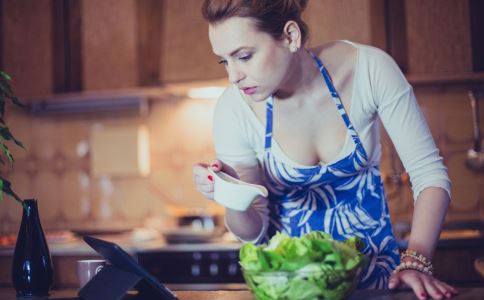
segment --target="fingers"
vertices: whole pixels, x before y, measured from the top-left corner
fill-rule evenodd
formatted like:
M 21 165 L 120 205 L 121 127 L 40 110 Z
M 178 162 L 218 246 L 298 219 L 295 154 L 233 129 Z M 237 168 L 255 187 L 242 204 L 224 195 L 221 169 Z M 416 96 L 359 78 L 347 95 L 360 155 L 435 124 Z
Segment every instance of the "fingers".
M 428 295 L 432 299 L 438 299 L 451 298 L 453 295 L 459 293 L 455 288 L 428 275 L 417 271 L 410 270 L 406 270 L 393 275 L 401 275 L 395 279 L 393 279 L 393 276 L 390 278 L 389 287 L 392 280 L 398 280 L 400 286 L 404 283 L 410 287 L 414 292 L 416 296 L 420 299 L 426 299 Z
M 222 170 L 223 165 L 221 161 L 219 160 L 214 160 L 210 162 L 209 167 L 212 168 L 213 171 L 217 172 L 221 170 Z
M 394 275 L 393 273 L 389 279 L 388 288 L 390 289 L 394 289 L 399 287 L 400 283 L 399 273 L 395 273 Z
M 192 172 L 193 174 L 197 173 L 202 172 L 207 169 L 208 165 L 204 163 L 197 163 L 192 166 Z
M 420 278 L 420 272 L 411 270 L 407 270 L 399 272 L 401 281 L 406 283 L 414 292 L 418 299 L 422 299 L 422 300 L 427 298 L 427 293 L 422 280 Z
M 421 276 L 421 280 L 423 281 L 425 288 L 429 295 L 432 299 L 443 299 L 445 292 L 444 290 L 441 290 L 439 285 L 437 285 L 433 277 L 427 276 Z
M 438 281 L 441 283 L 441 284 L 445 286 L 446 290 L 445 295 L 446 293 L 446 297 L 448 293 L 451 296 L 459 293 L 457 289 L 454 287 L 443 282 Z
M 204 195 L 207 199 L 213 199 L 214 184 L 212 175 L 205 164 L 195 164 L 192 168 L 192 178 L 197 190 Z
M 425 274 L 421 276 L 425 286 L 425 287 L 432 299 L 438 299 L 451 298 L 453 295 L 458 293 L 456 289 L 445 283 L 438 280 L 431 276 L 425 275 Z
M 197 185 L 201 184 L 202 185 L 206 185 L 213 181 L 213 178 L 210 172 L 204 164 L 195 164 L 192 168 L 192 178 L 195 184 Z
M 226 164 L 219 160 L 214 160 L 210 162 L 209 167 L 210 168 L 215 172 L 222 171 L 227 174 L 235 178 L 239 178 L 239 177 L 236 171 L 230 166 Z
M 430 277 L 433 281 L 433 283 L 441 294 L 442 294 L 442 298 L 451 298 L 453 295 L 458 293 L 458 291 L 453 287 L 432 277 Z
M 237 174 L 233 168 L 228 165 L 222 163 L 222 161 L 215 159 L 208 164 L 200 163 L 193 165 L 192 170 L 192 177 L 198 191 L 203 194 L 207 198 L 213 200 L 214 182 L 212 171 L 218 172 L 223 170 L 226 173 L 236 178 L 239 178 Z

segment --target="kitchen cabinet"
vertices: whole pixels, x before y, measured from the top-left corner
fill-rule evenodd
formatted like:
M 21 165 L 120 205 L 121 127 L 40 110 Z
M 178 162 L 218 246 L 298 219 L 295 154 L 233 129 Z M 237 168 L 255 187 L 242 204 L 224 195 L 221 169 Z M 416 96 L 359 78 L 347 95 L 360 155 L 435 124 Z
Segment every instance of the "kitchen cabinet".
M 463 239 L 451 239 L 439 241 L 436 252 L 433 259 L 433 263 L 435 270 L 435 276 L 439 279 L 452 285 L 465 286 L 484 285 L 484 280 L 474 268 L 474 262 L 476 258 L 484 256 L 484 237 L 480 237 Z
M 144 251 L 138 251 L 137 255 L 139 263 L 157 278 L 161 282 L 169 284 L 179 284 L 188 285 L 194 288 L 202 289 L 206 286 L 237 284 L 244 283 L 238 262 L 238 252 L 241 244 L 234 243 L 232 244 L 203 244 L 181 245 L 171 245 L 161 248 Z M 460 286 L 474 286 L 484 284 L 484 279 L 474 270 L 474 261 L 477 257 L 484 256 L 484 239 L 482 235 L 467 238 L 461 237 L 447 238 L 439 241 L 433 261 L 435 269 L 435 276 L 441 280 L 450 284 Z M 401 250 L 405 249 L 406 243 L 402 241 Z
M 245 287 L 238 260 L 238 253 L 242 244 L 234 243 L 165 244 L 159 241 L 150 246 L 132 246 L 127 245 L 121 246 L 135 256 L 139 263 L 158 280 L 166 284 L 171 288 L 190 290 L 212 290 L 216 289 L 237 290 Z M 484 239 L 482 235 L 470 238 L 459 238 L 443 239 L 439 241 L 433 261 L 435 269 L 435 276 L 443 281 L 456 286 L 478 286 L 484 284 L 484 279 L 474 270 L 474 260 L 478 257 L 484 256 Z M 76 271 L 76 262 L 81 259 L 98 258 L 100 257 L 84 245 L 74 243 L 68 247 L 52 247 L 51 251 L 54 267 L 54 288 L 60 289 L 67 288 L 78 288 L 78 281 Z M 12 253 L 3 251 L 0 255 L 0 287 L 11 287 L 11 269 Z M 401 250 L 406 247 L 405 243 L 401 243 Z
M 154 249 L 146 251 L 139 251 L 137 254 L 138 262 L 159 281 L 172 286 L 181 286 L 192 289 L 202 289 L 202 290 L 215 288 L 232 289 L 237 289 L 244 281 L 240 268 L 239 261 L 239 255 L 240 243 L 214 243 L 212 244 L 191 244 L 170 245 L 161 249 Z

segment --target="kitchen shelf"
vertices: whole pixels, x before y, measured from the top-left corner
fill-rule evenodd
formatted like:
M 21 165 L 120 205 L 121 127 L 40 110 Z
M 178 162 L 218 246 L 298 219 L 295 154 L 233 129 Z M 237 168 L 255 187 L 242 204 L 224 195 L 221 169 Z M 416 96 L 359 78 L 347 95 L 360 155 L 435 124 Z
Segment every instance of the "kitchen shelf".
M 448 85 L 461 84 L 468 85 L 472 87 L 484 87 L 484 72 L 447 72 L 443 73 L 432 73 L 410 74 L 405 74 L 409 83 L 413 86 L 421 86 L 444 85 Z

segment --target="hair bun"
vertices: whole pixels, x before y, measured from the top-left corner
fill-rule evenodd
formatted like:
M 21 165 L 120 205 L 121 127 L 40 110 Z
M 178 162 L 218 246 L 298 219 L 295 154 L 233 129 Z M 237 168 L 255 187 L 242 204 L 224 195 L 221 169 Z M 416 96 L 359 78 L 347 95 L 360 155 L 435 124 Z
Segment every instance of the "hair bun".
M 308 1 L 309 0 L 286 0 L 286 4 L 288 8 L 291 8 L 296 10 L 300 13 L 302 13 L 305 9 L 307 5 Z
M 301 14 L 306 7 L 308 0 L 204 0 L 201 11 L 204 18 L 211 24 L 219 22 L 231 17 L 252 18 L 256 21 L 257 30 L 267 33 L 272 36 L 276 41 L 282 38 L 284 27 L 289 20 L 295 21 L 300 26 L 302 41 L 302 46 L 306 42 L 309 30 L 307 25 L 301 18 Z

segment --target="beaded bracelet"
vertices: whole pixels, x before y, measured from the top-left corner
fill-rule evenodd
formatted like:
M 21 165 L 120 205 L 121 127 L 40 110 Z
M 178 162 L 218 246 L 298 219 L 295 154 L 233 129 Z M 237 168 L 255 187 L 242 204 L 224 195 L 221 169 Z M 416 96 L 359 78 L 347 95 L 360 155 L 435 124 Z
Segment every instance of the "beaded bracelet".
M 426 274 L 431 276 L 433 273 L 430 269 L 422 264 L 420 264 L 416 262 L 402 262 L 401 264 L 397 266 L 395 270 L 392 272 L 397 273 L 404 270 L 415 270 Z
M 393 272 L 397 273 L 404 270 L 415 270 L 426 274 L 431 276 L 433 273 L 433 267 L 429 259 L 421 254 L 414 250 L 407 250 L 402 253 L 401 257 L 402 261 L 405 257 L 411 258 L 417 261 L 410 262 L 410 261 L 405 262 L 401 262 Z
M 409 257 L 420 262 L 421 263 L 425 266 L 432 268 L 432 265 L 429 259 L 423 255 L 414 250 L 406 250 L 401 254 L 401 258 Z

